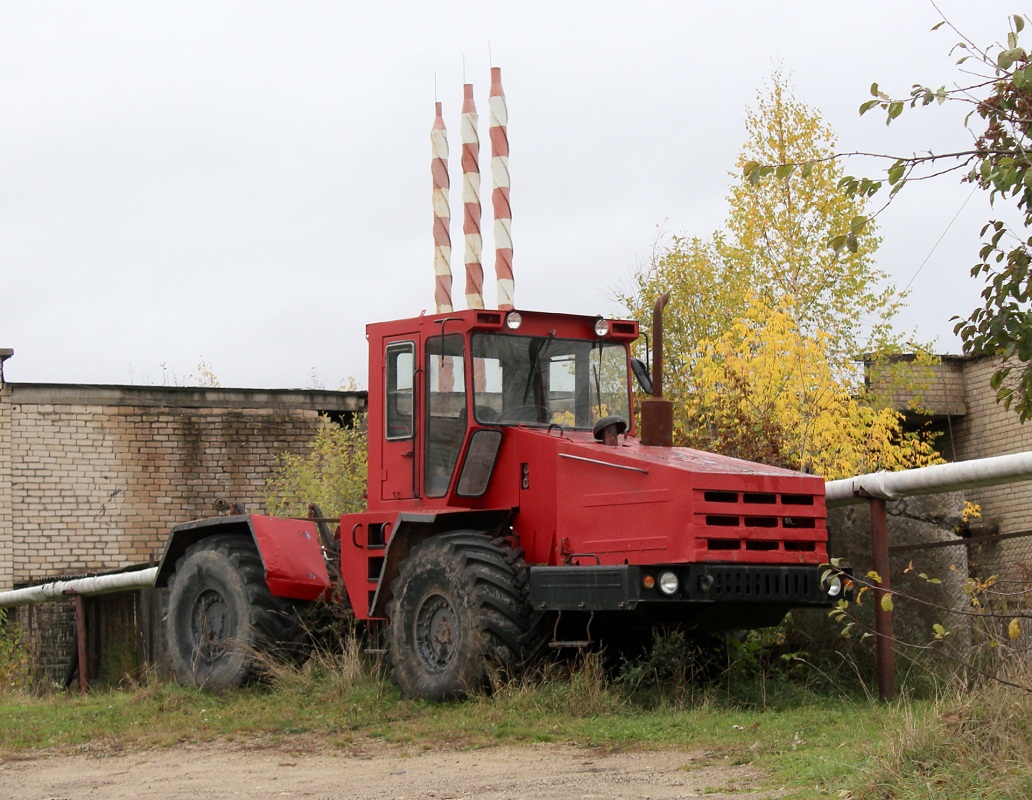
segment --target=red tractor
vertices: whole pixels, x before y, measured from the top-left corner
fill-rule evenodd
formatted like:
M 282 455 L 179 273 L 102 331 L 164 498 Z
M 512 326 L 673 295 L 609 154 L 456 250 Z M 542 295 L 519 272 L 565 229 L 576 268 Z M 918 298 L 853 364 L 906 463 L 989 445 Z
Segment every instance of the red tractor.
M 172 664 L 181 683 L 218 688 L 239 685 L 253 676 L 256 652 L 293 643 L 299 636 L 296 606 L 331 595 L 331 574 L 339 574 L 356 619 L 386 621 L 385 642 L 398 686 L 407 697 L 456 698 L 484 683 L 494 668 L 515 669 L 544 644 L 576 644 L 647 631 L 659 623 L 712 631 L 776 625 L 794 606 L 830 606 L 842 595 L 841 579 L 822 576 L 821 564 L 828 562 L 823 478 L 670 445 L 669 401 L 646 399 L 642 439 L 636 437 L 631 375 L 648 387 L 647 369 L 629 354 L 638 333 L 637 322 L 574 315 L 493 310 L 472 310 L 368 325 L 369 360 L 367 512 L 341 516 L 336 542 L 320 536 L 316 521 L 238 514 L 185 523 L 172 529 L 161 563 L 156 585 L 168 587 L 167 635 Z

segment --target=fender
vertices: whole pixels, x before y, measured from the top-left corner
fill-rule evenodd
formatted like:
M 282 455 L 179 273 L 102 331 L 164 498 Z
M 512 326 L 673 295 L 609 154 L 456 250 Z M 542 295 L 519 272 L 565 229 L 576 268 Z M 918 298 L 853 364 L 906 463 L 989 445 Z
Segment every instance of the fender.
M 393 596 L 392 584 L 398 573 L 400 565 L 415 546 L 434 535 L 457 530 L 468 529 L 499 535 L 507 528 L 513 515 L 513 509 L 493 509 L 432 512 L 403 512 L 398 515 L 393 534 L 387 543 L 384 563 L 373 599 L 370 605 L 369 617 L 386 618 L 386 606 Z
M 234 515 L 192 521 L 174 526 L 165 546 L 155 583 L 155 587 L 166 587 L 178 560 L 191 545 L 215 535 L 228 534 L 247 536 L 253 541 L 263 563 L 267 585 L 273 596 L 308 601 L 320 599 L 328 595 L 331 587 L 329 576 L 315 521 L 252 515 Z

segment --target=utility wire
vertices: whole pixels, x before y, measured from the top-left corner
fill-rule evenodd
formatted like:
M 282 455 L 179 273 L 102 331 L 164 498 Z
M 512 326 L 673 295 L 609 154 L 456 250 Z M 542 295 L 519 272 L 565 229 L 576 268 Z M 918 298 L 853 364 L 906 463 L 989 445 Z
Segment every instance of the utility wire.
M 974 186 L 969 194 L 937 240 L 933 245 L 928 253 L 904 288 L 898 294 L 898 298 L 896 302 L 890 310 L 894 310 L 915 281 L 932 256 L 939 245 L 957 220 L 971 198 L 979 187 Z

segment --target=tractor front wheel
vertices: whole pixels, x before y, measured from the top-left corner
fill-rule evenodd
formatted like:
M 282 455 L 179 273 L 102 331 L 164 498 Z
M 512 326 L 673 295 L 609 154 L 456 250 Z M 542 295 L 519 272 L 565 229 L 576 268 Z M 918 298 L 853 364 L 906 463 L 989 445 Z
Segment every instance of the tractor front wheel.
M 529 614 L 519 573 L 513 567 L 509 549 L 483 532 L 461 531 L 435 536 L 414 547 L 401 566 L 392 587 L 393 597 L 387 608 L 389 618 L 388 637 L 389 651 L 396 681 L 404 697 L 440 700 L 460 698 L 485 684 L 495 672 L 507 673 L 519 663 L 522 641 L 529 627 Z
M 220 534 L 193 544 L 177 562 L 175 572 L 169 579 L 166 620 L 168 651 L 178 683 L 218 691 L 239 687 L 259 676 L 262 655 L 281 649 L 298 650 L 303 635 L 296 611 L 290 602 L 272 597 L 267 586 L 260 557 L 251 540 L 241 536 Z

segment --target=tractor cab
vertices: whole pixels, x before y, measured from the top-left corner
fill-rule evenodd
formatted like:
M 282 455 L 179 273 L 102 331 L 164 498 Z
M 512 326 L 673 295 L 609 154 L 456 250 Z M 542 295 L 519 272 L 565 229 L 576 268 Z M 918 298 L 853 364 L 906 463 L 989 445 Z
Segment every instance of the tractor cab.
M 370 448 L 369 511 L 388 508 L 513 506 L 510 486 L 492 487 L 491 476 L 509 427 L 590 431 L 600 419 L 615 415 L 632 424 L 628 344 L 638 336 L 637 322 L 561 314 L 488 310 L 471 310 L 367 326 L 370 354 L 369 428 Z

